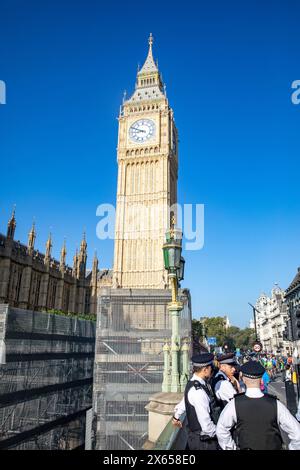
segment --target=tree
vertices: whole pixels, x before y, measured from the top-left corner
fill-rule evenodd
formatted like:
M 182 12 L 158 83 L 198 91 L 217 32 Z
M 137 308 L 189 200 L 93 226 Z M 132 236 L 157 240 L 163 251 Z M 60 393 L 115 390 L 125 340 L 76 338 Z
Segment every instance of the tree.
M 223 347 L 225 343 L 228 344 L 229 350 L 233 351 L 237 348 L 245 350 L 251 349 L 253 343 L 255 339 L 255 335 L 254 330 L 249 328 L 241 329 L 235 326 L 232 326 L 226 329 L 224 319 L 223 317 L 206 317 L 200 320 L 193 320 L 192 323 L 193 332 L 199 337 L 202 337 L 204 335 L 203 328 L 205 329 L 205 336 L 210 337 L 216 337 L 217 342 L 217 346 Z
M 199 320 L 193 319 L 192 322 L 192 330 L 194 335 L 200 338 L 203 336 L 203 325 Z
M 217 342 L 217 346 L 222 346 L 224 342 L 226 331 L 224 319 L 223 317 L 206 317 L 202 320 L 206 330 L 207 337 L 216 337 Z

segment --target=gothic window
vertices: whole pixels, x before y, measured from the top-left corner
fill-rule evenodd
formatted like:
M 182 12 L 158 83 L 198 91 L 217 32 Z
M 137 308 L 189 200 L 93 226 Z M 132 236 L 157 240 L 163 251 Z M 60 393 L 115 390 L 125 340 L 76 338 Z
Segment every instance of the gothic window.
M 63 295 L 62 310 L 65 312 L 69 311 L 68 310 L 70 294 L 70 286 L 65 284 L 63 290 Z
M 13 306 L 17 306 L 21 282 L 22 272 L 22 268 L 17 266 L 18 265 L 13 264 L 11 269 L 10 272 L 10 277 L 8 293 L 8 303 L 12 303 Z
M 87 288 L 85 292 L 85 310 L 84 310 L 86 314 L 90 313 L 90 303 L 91 293 L 91 289 L 89 288 Z
M 52 279 L 50 279 L 48 289 L 48 296 L 47 307 L 48 309 L 52 309 L 55 308 L 55 304 L 56 292 L 57 284 L 56 280 Z

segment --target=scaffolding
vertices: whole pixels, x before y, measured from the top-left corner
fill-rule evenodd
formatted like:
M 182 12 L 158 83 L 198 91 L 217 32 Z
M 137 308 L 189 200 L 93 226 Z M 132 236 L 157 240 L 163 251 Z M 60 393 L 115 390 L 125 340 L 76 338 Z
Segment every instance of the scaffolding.
M 48 450 L 71 449 L 82 447 L 84 443 L 86 411 L 91 408 L 95 336 L 95 322 L 51 314 L 11 308 L 7 305 L 0 305 L 0 449 L 43 449 Z
M 171 295 L 169 290 L 115 289 L 103 288 L 98 303 L 93 400 L 93 410 L 97 420 L 96 440 L 95 448 L 99 450 L 132 450 L 141 449 L 147 439 L 148 431 L 148 413 L 145 408 L 149 401 L 150 396 L 161 391 L 164 365 L 163 348 L 165 341 L 171 337 L 171 318 L 166 306 L 171 300 Z M 181 314 L 180 323 L 180 332 L 181 338 L 191 338 L 191 304 L 189 291 L 185 289 L 179 292 L 179 297 L 184 307 Z

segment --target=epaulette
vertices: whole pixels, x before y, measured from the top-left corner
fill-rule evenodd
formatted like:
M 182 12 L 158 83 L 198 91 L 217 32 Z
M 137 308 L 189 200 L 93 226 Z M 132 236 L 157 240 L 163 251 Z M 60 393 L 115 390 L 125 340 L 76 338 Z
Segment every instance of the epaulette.
M 202 389 L 203 386 L 202 385 L 199 381 L 195 380 L 194 382 L 194 386 L 196 390 L 201 389 Z

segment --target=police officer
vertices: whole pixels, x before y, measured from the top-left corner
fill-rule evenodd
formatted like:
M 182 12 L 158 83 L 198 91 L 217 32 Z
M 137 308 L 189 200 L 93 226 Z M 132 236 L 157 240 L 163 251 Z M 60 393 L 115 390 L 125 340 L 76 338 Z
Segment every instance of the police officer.
M 190 450 L 216 450 L 218 447 L 216 436 L 216 424 L 218 415 L 216 415 L 215 402 L 213 393 L 208 381 L 212 373 L 212 366 L 214 358 L 213 354 L 209 353 L 204 353 L 192 357 L 193 371 L 193 375 L 191 379 L 187 384 L 182 401 L 175 407 L 173 420 L 173 424 L 181 426 L 180 421 L 180 417 L 186 410 L 188 434 L 188 445 Z
M 243 379 L 246 386 L 246 392 L 235 396 L 225 407 L 220 416 L 217 426 L 216 432 L 219 444 L 223 450 L 229 449 L 233 450 L 238 448 L 244 450 L 280 450 L 282 447 L 281 429 L 287 433 L 290 439 L 289 450 L 300 450 L 300 425 L 283 404 L 274 396 L 267 394 L 263 394 L 260 388 L 260 384 L 261 378 L 265 370 L 263 366 L 257 361 L 250 361 L 241 366 L 241 371 Z M 235 426 L 236 436 L 236 442 L 232 439 L 231 429 Z
M 234 377 L 237 367 L 237 365 L 234 353 L 230 353 L 217 356 L 217 360 L 219 364 L 219 370 L 212 380 L 212 387 L 214 391 L 216 397 L 222 409 L 226 406 L 229 401 L 233 398 L 235 394 L 241 392 L 240 386 L 238 380 Z

